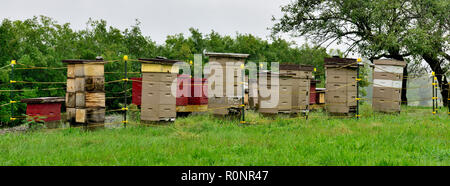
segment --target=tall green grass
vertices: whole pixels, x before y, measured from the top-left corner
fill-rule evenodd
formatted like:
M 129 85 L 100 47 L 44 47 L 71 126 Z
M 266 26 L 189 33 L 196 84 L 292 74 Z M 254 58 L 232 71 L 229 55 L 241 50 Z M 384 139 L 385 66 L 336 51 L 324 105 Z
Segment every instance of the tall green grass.
M 312 112 L 308 121 L 301 117 L 293 118 L 282 116 L 271 118 L 265 117 L 253 112 L 248 113 L 247 117 L 252 123 L 248 125 L 243 125 L 233 118 L 217 118 L 210 115 L 199 115 L 180 118 L 173 124 L 145 126 L 141 125 L 130 125 L 126 128 L 109 129 L 87 132 L 76 129 L 67 129 L 51 131 L 36 131 L 23 134 L 19 133 L 0 135 L 0 165 L 239 165 L 378 165 L 382 166 L 401 165 L 450 165 L 450 120 L 446 113 L 432 116 L 427 109 L 417 110 L 411 109 L 398 115 L 374 113 L 367 107 L 363 107 L 361 112 L 363 116 L 359 121 L 353 118 L 335 118 L 320 112 Z

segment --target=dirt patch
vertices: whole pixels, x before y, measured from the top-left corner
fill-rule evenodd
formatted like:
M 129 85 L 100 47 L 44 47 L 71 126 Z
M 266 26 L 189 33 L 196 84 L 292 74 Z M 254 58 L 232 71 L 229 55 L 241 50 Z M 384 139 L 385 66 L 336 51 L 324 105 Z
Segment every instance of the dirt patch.
M 8 128 L 0 129 L 0 135 L 2 135 L 8 133 L 26 132 L 29 128 L 29 127 L 25 125 L 21 125 L 21 126 L 12 127 Z

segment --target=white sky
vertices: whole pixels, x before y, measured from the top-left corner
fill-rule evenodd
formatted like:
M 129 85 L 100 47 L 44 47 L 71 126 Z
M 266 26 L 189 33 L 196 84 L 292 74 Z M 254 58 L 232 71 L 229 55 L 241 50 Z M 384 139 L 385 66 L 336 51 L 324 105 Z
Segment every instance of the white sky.
M 279 6 L 288 4 L 291 0 L 37 0 L 2 0 L 0 3 L 0 19 L 6 18 L 14 20 L 23 20 L 36 15 L 44 15 L 53 18 L 60 24 L 69 22 L 74 30 L 84 29 L 89 18 L 106 20 L 108 24 L 122 30 L 130 26 L 135 24 L 135 18 L 140 20 L 143 34 L 150 37 L 159 44 L 163 44 L 167 35 L 171 35 L 183 32 L 186 36 L 190 27 L 198 28 L 203 33 L 209 33 L 212 29 L 223 35 L 235 35 L 236 32 L 243 33 L 249 33 L 267 40 L 270 33 L 267 29 L 274 24 L 271 20 L 272 16 L 279 18 L 282 14 Z M 304 44 L 305 40 L 297 38 L 291 38 L 285 35 L 285 39 L 296 41 L 298 45 Z M 345 46 L 332 45 L 330 48 L 337 48 L 341 50 L 346 50 Z

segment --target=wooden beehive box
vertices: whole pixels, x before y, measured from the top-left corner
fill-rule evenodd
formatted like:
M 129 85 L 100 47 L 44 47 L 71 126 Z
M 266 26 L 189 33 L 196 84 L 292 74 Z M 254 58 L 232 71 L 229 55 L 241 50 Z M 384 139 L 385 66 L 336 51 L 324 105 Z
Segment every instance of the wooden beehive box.
M 332 58 L 325 58 L 324 61 L 326 80 L 326 88 L 325 99 L 327 111 L 331 113 L 347 114 L 348 113 L 356 108 L 356 98 L 357 88 L 356 84 L 357 68 L 357 59 L 344 58 L 334 57 Z
M 163 121 L 174 121 L 176 117 L 176 98 L 177 76 L 179 69 L 175 64 L 182 61 L 160 58 L 154 58 L 152 59 L 141 59 L 143 76 L 142 80 L 141 109 L 141 120 L 144 121 L 156 122 Z
M 288 63 L 279 65 L 280 73 L 284 73 L 293 74 L 292 95 L 292 106 L 291 113 L 297 113 L 307 110 L 309 105 L 310 93 L 310 82 L 312 78 L 312 73 L 315 67 L 308 65 L 291 64 Z
M 389 59 L 385 59 L 383 60 L 374 60 L 375 67 L 373 74 L 373 100 L 372 104 L 374 111 L 385 112 L 400 112 L 401 108 L 401 94 L 403 75 L 403 70 L 406 65 L 406 62 L 397 60 Z
M 222 53 L 208 52 L 204 55 L 209 57 L 209 62 L 211 69 L 214 69 L 214 72 L 210 73 L 208 78 L 209 80 L 213 79 L 217 79 L 219 81 L 208 81 L 210 87 L 215 91 L 219 87 L 222 91 L 221 95 L 213 96 L 209 97 L 208 108 L 212 109 L 213 114 L 218 115 L 227 115 L 230 109 L 238 109 L 242 103 L 242 99 L 244 98 L 243 86 L 245 81 L 242 73 L 241 64 L 245 64 L 245 61 L 249 54 L 227 53 Z M 223 70 L 220 73 L 215 73 L 219 70 Z M 211 94 L 215 94 L 212 91 Z M 214 76 L 216 78 L 211 78 Z
M 105 118 L 105 89 L 104 85 L 105 81 L 104 76 L 104 60 L 63 60 L 63 63 L 67 63 L 67 78 L 66 103 L 67 119 L 71 125 L 101 126 L 104 122 Z
M 258 88 L 259 86 L 258 95 L 258 112 L 266 114 L 287 113 L 292 113 L 292 106 L 294 101 L 293 90 L 294 84 L 296 83 L 294 78 L 295 74 L 291 73 L 260 73 L 259 75 Z
M 61 120 L 61 106 L 64 101 L 64 97 L 41 97 L 39 98 L 34 98 L 22 99 L 21 102 L 26 103 L 27 103 L 27 108 L 26 113 L 28 117 L 27 121 L 39 121 L 48 122 L 57 121 Z

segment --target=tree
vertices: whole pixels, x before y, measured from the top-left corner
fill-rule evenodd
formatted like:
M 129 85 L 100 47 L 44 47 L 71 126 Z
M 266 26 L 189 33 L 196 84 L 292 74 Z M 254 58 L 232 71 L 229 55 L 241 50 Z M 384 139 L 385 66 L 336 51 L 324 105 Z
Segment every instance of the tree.
M 279 19 L 272 29 L 274 34 L 281 32 L 289 32 L 296 36 L 305 36 L 314 40 L 317 45 L 331 44 L 335 42 L 348 44 L 349 48 L 345 53 L 353 52 L 357 52 L 370 59 L 378 59 L 383 57 L 403 60 L 414 55 L 419 56 L 427 61 L 433 70 L 441 72 L 446 72 L 442 69 L 449 63 L 443 63 L 431 59 L 427 60 L 427 55 L 436 56 L 436 54 L 446 56 L 444 47 L 448 45 L 448 13 L 449 5 L 448 1 L 429 0 L 425 1 L 415 0 L 368 0 L 297 0 L 283 7 L 284 16 Z M 421 48 L 416 46 L 423 44 L 414 41 L 421 41 L 427 37 L 418 38 L 419 35 L 410 35 L 414 31 L 430 36 L 434 35 L 426 53 L 420 53 Z M 403 82 L 402 101 L 406 102 L 406 78 Z M 441 23 L 442 27 L 426 32 L 429 27 L 437 22 Z M 405 67 L 404 76 L 409 76 Z M 435 53 L 440 47 L 442 51 L 439 53 Z M 422 9 L 427 6 L 434 8 Z M 443 103 L 447 103 L 447 98 L 445 98 Z M 418 24 L 422 22 L 428 24 Z M 434 41 L 438 41 L 437 45 Z M 444 91 L 443 94 L 447 95 Z
M 405 40 L 405 45 L 416 61 L 422 61 L 422 58 L 428 64 L 431 70 L 435 72 L 441 89 L 441 92 L 445 105 L 449 106 L 448 99 L 448 82 L 447 77 L 449 77 L 449 67 L 450 55 L 446 53 L 450 49 L 448 44 L 450 40 L 449 33 L 450 14 L 448 10 L 450 9 L 450 1 L 414 0 L 409 12 L 414 18 L 414 26 L 407 30 L 407 37 Z

